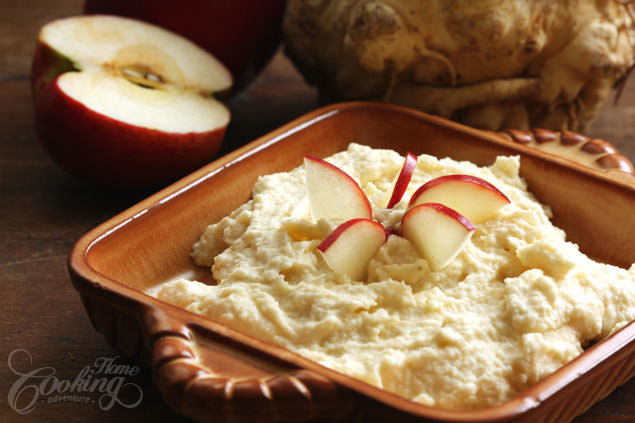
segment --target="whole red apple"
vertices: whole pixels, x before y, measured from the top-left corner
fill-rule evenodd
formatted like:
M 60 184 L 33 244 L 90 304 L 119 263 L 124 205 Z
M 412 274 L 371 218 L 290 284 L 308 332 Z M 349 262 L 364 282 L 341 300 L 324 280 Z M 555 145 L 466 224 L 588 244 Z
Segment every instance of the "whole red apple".
M 35 127 L 43 146 L 54 159 L 72 173 L 103 184 L 130 187 L 155 186 L 175 179 L 213 159 L 220 148 L 230 117 L 228 109 L 214 98 L 212 94 L 229 90 L 233 80 L 228 70 L 210 54 L 183 37 L 148 23 L 122 17 L 94 15 L 66 18 L 46 24 L 40 31 L 31 73 L 35 114 Z
M 284 12 L 285 0 L 232 0 L 182 0 L 177 2 L 165 0 L 86 0 L 84 9 L 87 14 L 104 13 L 131 17 L 153 23 L 178 33 L 184 36 L 210 52 L 229 68 L 235 80 L 234 92 L 243 87 L 256 76 L 272 56 L 280 42 L 281 32 L 281 22 Z

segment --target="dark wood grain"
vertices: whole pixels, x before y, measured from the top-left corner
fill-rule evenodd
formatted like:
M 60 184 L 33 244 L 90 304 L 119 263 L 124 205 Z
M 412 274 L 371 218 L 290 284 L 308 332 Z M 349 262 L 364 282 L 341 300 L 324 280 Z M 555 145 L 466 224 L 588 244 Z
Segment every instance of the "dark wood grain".
M 168 410 L 153 387 L 147 370 L 126 380 L 141 385 L 145 396 L 138 407 L 128 409 L 118 406 L 104 412 L 95 404 L 64 403 L 58 404 L 39 404 L 32 413 L 20 415 L 8 407 L 8 392 L 18 376 L 9 369 L 7 360 L 11 351 L 24 348 L 32 355 L 32 363 L 23 362 L 24 368 L 54 367 L 57 378 L 73 380 L 81 369 L 101 357 L 114 357 L 120 353 L 106 345 L 101 336 L 94 331 L 70 282 L 66 269 L 66 261 L 70 248 L 78 237 L 104 220 L 147 196 L 149 192 L 126 192 L 97 188 L 70 177 L 49 160 L 40 147 L 34 134 L 28 76 L 31 57 L 38 28 L 51 19 L 77 13 L 82 9 L 80 0 L 16 1 L 0 1 L 0 279 L 2 291 L 0 295 L 0 365 L 0 421 L 32 422 L 119 421 L 177 421 L 181 419 Z M 280 51 L 261 76 L 239 95 L 230 100 L 232 119 L 224 151 L 237 147 L 318 106 L 316 91 L 306 85 Z M 626 156 L 635 162 L 635 78 L 631 78 L 618 105 L 605 107 L 594 123 L 588 135 L 608 139 Z M 576 423 L 606 422 L 623 423 L 635 421 L 635 379 L 576 419 Z

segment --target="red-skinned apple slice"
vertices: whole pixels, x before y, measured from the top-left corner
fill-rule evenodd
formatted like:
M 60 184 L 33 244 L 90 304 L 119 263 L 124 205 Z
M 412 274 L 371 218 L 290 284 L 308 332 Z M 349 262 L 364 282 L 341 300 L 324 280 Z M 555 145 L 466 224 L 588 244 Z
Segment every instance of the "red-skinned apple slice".
M 370 219 L 372 215 L 372 208 L 366 196 L 355 180 L 339 168 L 323 160 L 310 156 L 305 156 L 304 161 L 306 172 L 306 184 L 312 216 L 316 221 L 322 218 L 346 221 L 351 219 L 360 218 Z
M 471 221 L 454 210 L 442 204 L 436 203 L 424 203 L 414 207 L 404 214 L 402 221 L 402 232 L 405 237 L 414 244 L 418 251 L 429 263 L 433 270 L 439 270 L 446 266 L 463 248 L 473 234 L 476 227 Z
M 412 177 L 418 160 L 417 156 L 409 152 L 408 152 L 401 170 L 396 182 L 390 199 L 386 208 L 392 208 L 400 201 L 404 194 Z
M 510 202 L 509 198 L 490 183 L 480 178 L 469 175 L 454 174 L 439 177 L 429 181 L 417 189 L 410 200 L 409 207 L 424 203 L 441 203 L 455 210 L 467 218 L 472 222 L 477 224 L 492 218 L 498 213 L 499 209 Z
M 386 231 L 381 224 L 373 220 L 360 218 L 347 221 L 338 226 L 317 248 L 322 254 L 330 268 L 339 273 L 345 274 L 354 280 L 362 280 L 367 271 L 368 263 L 387 239 Z
M 226 92 L 232 86 L 232 78 L 226 68 L 208 53 L 182 37 L 153 25 L 126 18 L 96 15 L 72 17 L 51 22 L 40 30 L 32 67 L 32 85 L 34 97 L 36 130 L 44 146 L 54 159 L 71 172 L 92 180 L 111 185 L 146 186 L 168 182 L 210 161 L 220 148 L 230 116 L 228 109 L 213 97 L 213 93 Z

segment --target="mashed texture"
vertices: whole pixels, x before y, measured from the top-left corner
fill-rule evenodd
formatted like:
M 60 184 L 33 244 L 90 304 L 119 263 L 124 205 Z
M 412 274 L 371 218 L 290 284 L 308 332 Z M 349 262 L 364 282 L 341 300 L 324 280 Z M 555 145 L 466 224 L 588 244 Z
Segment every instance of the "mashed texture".
M 535 200 L 518 174 L 518 157 L 499 157 L 491 167 L 478 167 L 471 163 L 420 155 L 414 176 L 402 201 L 392 211 L 384 209 L 404 159 L 395 152 L 351 144 L 348 149 L 327 159 L 354 177 L 368 196 L 374 209 L 374 217 L 388 226 L 398 225 L 413 191 L 429 179 L 450 173 L 464 173 L 478 176 L 494 184 L 512 200 L 496 217 L 480 224 L 470 242 L 448 266 L 434 273 L 407 239 L 392 234 L 371 261 L 366 281 L 353 281 L 330 270 L 314 248 L 338 222 L 312 222 L 304 182 L 304 168 L 261 177 L 252 189 L 254 198 L 217 223 L 209 226 L 193 249 L 192 256 L 198 264 L 211 267 L 218 286 L 183 280 L 166 283 L 158 292 L 158 298 L 273 343 L 279 344 L 322 364 L 424 404 L 455 409 L 473 409 L 497 405 L 524 390 L 581 353 L 587 342 L 607 336 L 635 318 L 635 265 L 628 270 L 594 262 L 578 251 L 577 245 L 565 241 L 565 233 L 549 222 L 550 211 Z M 300 228 L 307 233 L 323 234 L 315 239 L 296 241 L 288 234 L 289 228 Z

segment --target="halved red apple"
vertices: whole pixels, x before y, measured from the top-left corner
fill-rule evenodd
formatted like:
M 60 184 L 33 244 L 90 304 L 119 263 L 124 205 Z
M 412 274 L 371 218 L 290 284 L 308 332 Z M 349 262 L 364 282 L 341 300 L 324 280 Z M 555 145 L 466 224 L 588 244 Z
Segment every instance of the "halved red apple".
M 369 219 L 359 218 L 347 221 L 338 226 L 317 248 L 322 254 L 330 268 L 339 273 L 345 274 L 354 280 L 362 280 L 366 273 L 369 261 L 374 257 L 378 249 L 383 245 L 387 238 L 387 232 L 380 223 Z
M 401 170 L 397 179 L 390 199 L 386 208 L 393 208 L 402 198 L 406 190 L 414 172 L 418 160 L 417 156 L 409 152 L 408 152 Z
M 355 180 L 339 168 L 323 160 L 307 155 L 304 159 L 306 174 L 306 184 L 311 211 L 313 219 L 318 220 L 324 218 L 344 221 L 357 218 L 371 219 L 372 215 L 372 208 L 366 196 Z
M 461 251 L 472 235 L 476 227 L 470 220 L 456 211 L 442 204 L 436 203 L 424 203 L 414 207 L 404 214 L 402 221 L 402 232 L 405 238 L 413 243 L 422 257 L 426 259 L 433 270 L 439 270 L 446 266 Z
M 238 88 L 243 87 L 256 76 L 273 55 L 279 44 L 282 27 L 281 23 L 285 6 L 285 0 L 235 0 L 231 1 L 221 0 L 182 0 L 177 3 L 173 1 L 139 0 L 85 0 L 84 11 L 88 14 L 111 14 L 129 17 L 149 22 L 183 35 L 208 51 L 226 65 L 234 77 L 235 81 L 232 93 Z
M 214 93 L 228 91 L 232 84 L 232 77 L 225 67 L 208 53 L 183 37 L 153 25 L 126 18 L 96 15 L 72 17 L 51 22 L 41 29 L 32 67 L 32 86 L 34 95 L 36 128 L 42 143 L 51 156 L 70 172 L 101 183 L 130 186 L 154 185 L 172 180 L 210 161 L 219 150 L 230 118 L 229 110 L 213 97 Z
M 498 213 L 499 209 L 510 202 L 509 198 L 490 183 L 480 178 L 470 175 L 455 174 L 438 177 L 429 181 L 416 190 L 409 203 L 410 208 L 423 203 L 441 203 L 456 211 L 467 218 L 472 222 L 478 224 L 493 217 Z

